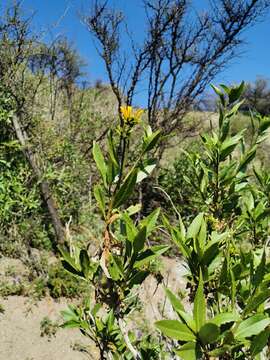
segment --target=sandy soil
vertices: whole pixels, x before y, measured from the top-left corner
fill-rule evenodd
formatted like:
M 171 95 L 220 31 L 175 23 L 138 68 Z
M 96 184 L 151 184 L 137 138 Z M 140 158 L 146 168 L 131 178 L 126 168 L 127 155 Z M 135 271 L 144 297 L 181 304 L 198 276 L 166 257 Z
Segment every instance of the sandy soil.
M 62 359 L 67 360 L 82 360 L 87 358 L 83 353 L 73 350 L 71 346 L 77 343 L 87 344 L 85 340 L 78 331 L 71 329 L 59 329 L 54 337 L 50 338 L 46 337 L 41 337 L 40 323 L 45 316 L 48 316 L 51 320 L 55 320 L 59 319 L 59 312 L 67 306 L 62 300 L 59 304 L 49 298 L 41 301 L 36 305 L 30 305 L 25 297 L 12 296 L 5 300 L 0 300 L 5 310 L 4 314 L 0 316 L 0 360 L 58 360 Z M 93 345 L 91 350 L 94 352 Z

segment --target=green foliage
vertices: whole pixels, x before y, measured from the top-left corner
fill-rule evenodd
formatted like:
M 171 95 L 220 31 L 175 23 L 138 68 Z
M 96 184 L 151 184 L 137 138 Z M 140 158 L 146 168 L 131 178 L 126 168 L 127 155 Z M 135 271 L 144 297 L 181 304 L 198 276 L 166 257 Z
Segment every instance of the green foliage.
M 181 151 L 170 168 L 161 169 L 159 173 L 158 180 L 159 185 L 170 195 L 171 199 L 183 218 L 188 218 L 197 212 L 197 208 L 201 206 L 200 200 L 194 190 L 195 174 L 186 155 L 185 151 Z M 172 217 L 173 211 L 169 202 L 165 197 L 164 200 L 161 204 L 168 216 Z M 192 149 L 193 152 L 200 152 L 199 146 L 197 141 L 194 141 L 185 146 L 185 149 Z
M 135 341 L 135 337 L 126 333 L 125 326 L 125 318 L 136 307 L 137 297 L 135 290 L 146 278 L 150 273 L 150 266 L 153 260 L 168 250 L 169 246 L 163 245 L 149 246 L 149 237 L 156 227 L 159 214 L 159 208 L 144 218 L 136 222 L 136 215 L 140 210 L 140 205 L 128 206 L 127 204 L 136 186 L 145 176 L 149 171 L 149 163 L 154 164 L 154 160 L 149 158 L 160 137 L 160 132 L 152 133 L 151 129 L 147 126 L 141 144 L 141 149 L 136 160 L 130 165 L 126 162 L 129 150 L 129 144 L 133 134 L 134 121 L 129 121 L 129 110 L 133 115 L 133 110 L 127 107 L 127 111 L 123 110 L 123 117 L 118 128 L 109 132 L 107 140 L 108 148 L 106 155 L 102 153 L 101 149 L 96 142 L 93 146 L 93 156 L 102 179 L 102 184 L 95 185 L 94 192 L 104 223 L 104 235 L 102 247 L 98 258 L 89 256 L 86 250 L 75 247 L 68 249 L 60 247 L 63 265 L 68 272 L 92 285 L 95 290 L 95 305 L 81 308 L 70 307 L 68 311 L 64 313 L 65 319 L 64 326 L 78 327 L 94 341 L 99 349 L 101 360 L 110 352 L 115 359 L 128 359 L 135 355 L 148 359 L 151 352 L 153 358 L 158 354 L 154 346 L 144 345 L 140 355 L 140 350 L 133 347 L 140 347 Z M 106 315 L 101 317 L 98 313 L 98 308 L 102 308 Z M 148 158 L 145 163 L 146 153 Z
M 44 317 L 41 322 L 40 325 L 40 336 L 43 337 L 47 337 L 49 342 L 51 339 L 51 338 L 55 336 L 57 331 L 59 327 L 59 325 L 58 323 L 53 321 L 49 318 L 48 317 Z
M 180 299 L 167 288 L 166 294 L 179 320 L 161 320 L 156 323 L 156 327 L 168 338 L 179 340 L 173 351 L 183 359 L 208 359 L 213 356 L 222 359 L 248 359 L 259 358 L 269 339 L 269 329 L 270 319 L 267 304 L 270 298 L 268 270 L 270 265 L 266 255 L 267 249 L 269 206 L 267 188 L 268 178 L 264 172 L 253 169 L 259 186 L 252 179 L 249 167 L 256 155 L 257 147 L 266 137 L 270 124 L 269 119 L 258 116 L 252 118 L 254 129 L 253 143 L 247 149 L 242 130 L 232 135 L 230 131 L 232 120 L 241 104 L 238 100 L 244 88 L 243 82 L 239 87 L 229 88 L 223 85 L 219 88 L 212 86 L 219 98 L 219 123 L 217 131 L 201 136 L 204 153 L 200 154 L 187 154 L 195 174 L 194 190 L 201 200 L 201 208 L 205 211 L 199 213 L 187 227 L 180 218 L 177 226 L 172 226 L 167 218 L 163 216 L 163 223 L 187 264 L 190 294 L 193 305 L 193 315 L 185 310 Z
M 19 283 L 9 283 L 5 281 L 1 281 L 0 284 L 0 293 L 1 297 L 6 297 L 16 295 L 18 296 L 26 294 L 25 293 L 25 288 L 23 284 Z
M 48 288 L 50 296 L 54 298 L 59 298 L 63 297 L 70 298 L 83 297 L 87 295 L 89 291 L 89 287 L 86 284 L 76 281 L 76 279 L 65 271 L 61 264 L 58 263 L 53 266 L 50 266 L 48 272 L 48 279 L 46 283 L 46 287 Z

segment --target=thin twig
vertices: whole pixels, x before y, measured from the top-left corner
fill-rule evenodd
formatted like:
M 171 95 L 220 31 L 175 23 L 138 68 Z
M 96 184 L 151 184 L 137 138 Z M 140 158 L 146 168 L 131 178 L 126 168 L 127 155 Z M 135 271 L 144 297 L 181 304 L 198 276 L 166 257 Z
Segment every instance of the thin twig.
M 125 341 L 127 347 L 133 355 L 134 359 L 139 360 L 141 360 L 142 359 L 139 353 L 134 347 L 130 341 L 127 331 L 125 327 L 125 325 L 122 319 L 120 318 L 118 318 L 118 324 L 121 332 Z

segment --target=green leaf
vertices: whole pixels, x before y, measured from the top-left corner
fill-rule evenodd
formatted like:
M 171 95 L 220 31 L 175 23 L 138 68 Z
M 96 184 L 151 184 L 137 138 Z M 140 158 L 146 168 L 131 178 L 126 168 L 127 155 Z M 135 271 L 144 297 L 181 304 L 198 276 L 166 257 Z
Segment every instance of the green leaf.
M 173 339 L 183 341 L 194 341 L 197 339 L 196 338 L 192 331 L 184 324 L 183 324 L 177 320 L 163 320 L 155 322 L 155 325 L 163 334 Z
M 229 102 L 232 103 L 238 100 L 242 94 L 244 90 L 245 86 L 245 84 L 243 80 L 240 85 L 235 87 L 232 87 L 229 92 Z
M 136 254 L 144 248 L 144 246 L 146 239 L 147 233 L 147 229 L 144 225 L 139 231 L 135 237 L 133 244 L 134 253 L 136 253 Z
M 220 84 L 220 88 L 221 86 L 225 92 L 229 95 L 230 91 L 230 88 L 227 86 L 223 84 Z
M 178 312 L 179 311 L 185 311 L 184 307 L 181 302 L 176 295 L 171 292 L 168 288 L 165 288 L 165 292 L 174 310 L 174 311 Z
M 134 224 L 132 220 L 129 215 L 130 214 L 124 213 L 121 216 L 122 219 L 125 223 L 125 228 L 128 241 L 133 242 L 138 232 L 135 225 Z
M 174 351 L 181 359 L 186 360 L 196 360 L 201 359 L 202 354 L 201 353 L 198 346 L 195 342 L 189 342 L 185 344 L 179 349 Z
M 170 247 L 171 246 L 163 245 L 158 245 L 150 248 L 139 254 L 134 263 L 134 268 L 140 268 L 145 265 L 147 264 L 154 259 L 159 256 L 166 252 Z
M 69 305 L 68 305 L 67 309 L 64 310 L 60 312 L 62 317 L 63 317 L 64 321 L 68 322 L 69 321 L 79 321 L 79 318 L 76 312 L 76 310 L 73 306 Z
M 116 255 L 110 254 L 109 260 L 109 264 L 108 269 L 110 275 L 112 279 L 116 281 L 124 277 L 123 268 L 123 266 L 121 262 L 122 259 Z
M 232 108 L 226 115 L 226 116 L 230 118 L 231 117 L 235 115 L 236 115 L 236 114 L 241 106 L 244 102 L 244 100 L 237 102 Z
M 160 208 L 158 208 L 153 211 L 145 218 L 140 222 L 140 226 L 142 227 L 145 226 L 147 230 L 147 235 L 148 237 L 151 233 L 156 227 L 156 223 L 160 213 Z
M 70 267 L 74 269 L 74 270 L 81 271 L 80 265 L 76 263 L 75 259 L 72 257 L 71 256 L 69 252 L 62 246 L 59 245 L 58 248 L 59 252 L 60 251 L 62 258 L 66 263 L 70 265 Z
M 105 211 L 105 196 L 102 187 L 99 185 L 95 185 L 94 188 L 94 195 L 100 209 L 105 219 L 106 216 Z
M 71 274 L 75 276 L 78 276 L 84 278 L 84 274 L 83 273 L 72 266 L 67 261 L 63 260 L 61 260 L 62 262 L 62 264 L 65 270 L 69 272 Z
M 240 141 L 242 138 L 242 133 L 238 134 L 225 140 L 222 144 L 220 150 L 220 161 L 224 161 L 234 150 L 236 146 L 240 143 Z
M 205 323 L 206 319 L 206 307 L 204 295 L 202 274 L 200 272 L 200 277 L 198 287 L 195 295 L 194 304 L 193 315 L 196 325 L 197 333 Z
M 66 322 L 65 321 L 62 325 L 61 323 L 61 328 L 80 328 L 81 326 L 80 327 L 80 322 L 71 320 Z
M 230 351 L 232 347 L 232 346 L 229 345 L 225 345 L 221 347 L 213 350 L 210 352 L 209 353 L 210 356 L 217 357 L 224 355 L 226 352 L 230 352 Z
M 206 249 L 201 260 L 202 264 L 209 266 L 212 262 L 219 254 L 220 249 L 220 245 L 217 243 L 213 243 L 211 246 Z
M 270 118 L 268 117 L 264 118 L 263 118 L 260 123 L 259 126 L 259 132 L 261 133 L 268 129 L 270 126 Z
M 108 136 L 108 149 L 110 157 L 112 161 L 115 165 L 117 167 L 119 167 L 118 160 L 117 161 L 117 156 L 113 139 L 113 134 L 112 130 L 110 130 Z
M 102 304 L 98 303 L 96 303 L 91 310 L 91 313 L 93 317 L 96 317 L 97 314 L 102 307 Z
M 257 147 L 255 144 L 247 153 L 246 152 L 240 162 L 239 166 L 237 171 L 240 172 L 245 170 L 247 165 L 253 160 L 256 155 Z
M 161 136 L 161 134 L 159 130 L 156 131 L 150 135 L 144 138 L 143 149 L 143 153 L 145 153 L 153 149 L 157 144 Z
M 253 356 L 254 358 L 257 354 L 261 353 L 265 346 L 267 345 L 269 337 L 270 337 L 270 328 L 267 328 L 256 336 L 254 338 L 251 343 L 250 350 L 252 358 Z
M 107 182 L 106 180 L 107 172 L 107 168 L 104 157 L 98 144 L 94 141 L 93 146 L 93 156 L 96 163 L 98 169 L 102 177 L 104 185 L 106 186 Z
M 207 226 L 206 222 L 203 217 L 201 222 L 201 226 L 198 237 L 200 249 L 201 249 L 203 253 L 204 250 L 207 237 Z
M 135 285 L 140 285 L 146 278 L 150 273 L 149 271 L 137 271 L 136 274 L 131 277 L 128 284 L 130 289 Z
M 237 329 L 235 333 L 235 338 L 239 340 L 242 339 L 250 337 L 254 335 L 257 335 L 265 329 L 270 323 L 270 318 L 269 318 L 262 314 L 257 314 L 241 322 Z
M 199 336 L 201 340 L 205 345 L 208 344 L 214 343 L 218 338 L 220 334 L 220 330 L 218 326 L 215 324 L 210 322 L 205 324 L 200 328 L 199 332 Z
M 120 188 L 117 192 L 114 198 L 113 203 L 113 208 L 117 208 L 122 205 L 125 201 L 127 201 L 130 196 L 131 195 L 136 184 L 137 174 L 137 170 L 135 169 L 130 173 L 123 183 Z
M 253 278 L 252 281 L 253 286 L 256 288 L 260 285 L 264 277 L 266 270 L 266 256 L 265 251 L 264 249 L 262 256 L 261 261 L 258 267 L 257 267 Z
M 219 98 L 223 106 L 225 106 L 225 97 L 223 93 L 219 88 L 212 84 L 210 84 L 210 85 L 218 96 L 219 96 Z
M 107 328 L 108 332 L 111 333 L 113 331 L 114 327 L 115 318 L 113 310 L 111 309 L 106 320 Z
M 156 166 L 156 161 L 154 160 L 146 160 L 148 161 L 141 166 L 140 165 L 140 169 L 137 174 L 137 178 L 136 183 L 138 183 L 140 182 L 149 176 L 155 168 Z
M 165 292 L 174 310 L 175 311 L 176 311 L 180 318 L 182 322 L 184 322 L 194 333 L 196 330 L 196 325 L 193 319 L 189 314 L 185 312 L 185 310 L 181 302 L 177 297 L 176 295 L 171 292 L 168 288 L 165 288 Z
M 179 249 L 182 254 L 186 259 L 190 258 L 191 254 L 191 252 L 188 247 L 185 243 L 185 240 L 178 229 L 174 228 L 172 228 L 171 231 L 171 236 L 173 241 Z
M 197 236 L 200 230 L 202 224 L 203 218 L 203 213 L 199 213 L 192 222 L 188 228 L 186 238 L 188 239 L 190 238 L 195 239 Z
M 126 211 L 127 212 L 129 216 L 131 216 L 139 212 L 140 210 L 141 212 L 142 205 L 140 204 L 135 204 L 137 205 L 132 205 L 127 208 Z
M 227 312 L 223 313 L 220 313 L 215 316 L 211 319 L 211 323 L 216 324 L 214 325 L 220 326 L 226 323 L 235 322 L 239 320 L 239 315 L 235 313 Z
M 254 166 L 253 170 L 256 177 L 258 181 L 261 186 L 264 186 L 264 179 L 263 174 L 260 169 L 259 169 L 255 167 Z
M 90 271 L 90 262 L 88 254 L 86 250 L 81 250 L 80 253 L 80 257 L 79 255 L 80 260 L 81 268 L 84 275 L 86 279 L 88 278 Z
M 231 284 L 230 282 L 231 290 L 231 298 L 232 308 L 234 309 L 236 298 L 236 283 L 234 273 L 232 269 L 231 268 L 229 269 L 230 275 Z
M 107 171 L 106 176 L 107 184 L 110 185 L 116 182 L 118 182 L 117 181 L 119 177 L 119 170 L 115 165 L 113 161 L 112 161 L 110 157 L 109 157 L 107 161 Z
M 257 309 L 261 304 L 270 299 L 270 289 L 265 289 L 267 290 L 262 291 L 258 294 L 254 295 L 251 297 L 250 297 L 244 310 L 243 314 L 246 315 Z

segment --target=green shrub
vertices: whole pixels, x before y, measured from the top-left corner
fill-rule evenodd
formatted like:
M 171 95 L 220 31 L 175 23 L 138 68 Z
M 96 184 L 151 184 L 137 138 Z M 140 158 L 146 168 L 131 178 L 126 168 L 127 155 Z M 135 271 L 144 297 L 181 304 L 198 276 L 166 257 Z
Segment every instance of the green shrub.
M 48 275 L 48 279 L 46 283 L 46 287 L 48 288 L 50 296 L 54 298 L 66 297 L 67 298 L 80 298 L 85 296 L 89 291 L 89 286 L 86 282 L 77 280 L 71 275 L 65 271 L 60 262 L 56 264 L 49 267 Z
M 219 124 L 217 129 L 201 136 L 203 149 L 203 153 L 198 155 L 190 154 L 188 158 L 196 176 L 193 185 L 197 195 L 204 206 L 204 212 L 200 212 L 190 224 L 185 225 L 180 216 L 175 227 L 164 217 L 164 225 L 183 257 L 189 271 L 188 278 L 189 297 L 193 305 L 193 312 L 187 311 L 178 297 L 168 289 L 164 289 L 178 319 L 156 321 L 156 326 L 168 339 L 167 344 L 173 345 L 173 352 L 184 360 L 217 358 L 222 359 L 258 359 L 268 343 L 270 320 L 267 303 L 270 298 L 270 280 L 269 275 L 270 263 L 266 256 L 266 235 L 268 231 L 269 206 L 263 188 L 255 186 L 251 179 L 249 167 L 255 157 L 258 146 L 267 137 L 267 131 L 270 126 L 270 119 L 258 116 L 254 118 L 254 134 L 252 143 L 248 146 L 245 142 L 242 129 L 232 135 L 231 124 L 241 104 L 238 100 L 244 88 L 243 82 L 239 87 L 228 88 L 224 84 L 219 88 L 213 87 L 219 98 Z M 256 174 L 263 185 L 265 176 Z
M 195 214 L 200 206 L 201 205 L 197 195 L 194 191 L 193 183 L 195 182 L 195 175 L 186 153 L 187 149 L 196 153 L 200 153 L 200 146 L 196 140 L 188 145 L 185 151 L 182 150 L 170 168 L 165 169 L 161 169 L 158 178 L 158 185 L 170 196 L 171 200 L 183 218 L 188 218 Z M 161 204 L 164 209 L 168 215 L 176 214 L 169 199 L 164 195 L 164 200 Z

